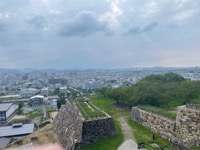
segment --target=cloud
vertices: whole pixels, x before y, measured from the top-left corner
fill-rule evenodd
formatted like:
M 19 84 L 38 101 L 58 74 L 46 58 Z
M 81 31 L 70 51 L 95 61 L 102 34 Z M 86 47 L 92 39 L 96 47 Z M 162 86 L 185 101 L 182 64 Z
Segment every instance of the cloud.
M 158 23 L 157 22 L 153 22 L 143 27 L 135 26 L 131 26 L 125 33 L 125 35 L 133 35 L 142 33 L 151 31 L 155 29 L 158 25 Z
M 118 24 L 118 17 L 123 14 L 123 12 L 119 7 L 120 2 L 125 2 L 122 0 L 123 1 L 117 0 L 113 0 L 110 5 L 111 9 L 110 11 L 104 13 L 100 16 L 100 20 L 104 22 L 107 22 L 108 23 L 110 28 L 114 28 L 118 26 L 119 22 Z
M 46 22 L 46 20 L 44 16 L 42 15 L 37 15 L 33 17 L 27 21 L 27 23 L 33 25 L 38 28 L 41 28 L 45 26 Z
M 175 0 L 175 3 L 178 9 L 183 7 L 188 4 L 191 0 Z
M 7 12 L 5 13 L 0 13 L 0 20 L 5 19 L 9 19 L 10 18 L 10 14 Z
M 187 10 L 179 12 L 174 16 L 174 19 L 178 21 L 182 21 L 192 17 L 194 15 L 195 11 L 193 10 Z
M 142 9 L 142 16 L 145 17 L 150 17 L 159 11 L 159 9 L 158 5 L 155 1 L 151 0 L 152 1 L 148 1 L 147 4 L 146 2 Z
M 107 26 L 103 23 L 96 18 L 98 18 L 93 12 L 87 11 L 83 11 L 74 17 L 75 18 L 68 19 L 64 21 L 59 24 L 59 29 L 58 34 L 62 36 L 82 36 L 93 35 L 97 33 L 107 33 L 108 31 Z
M 7 13 L 0 13 L 0 31 L 6 31 L 6 29 L 7 29 L 9 25 L 10 13 L 6 12 Z

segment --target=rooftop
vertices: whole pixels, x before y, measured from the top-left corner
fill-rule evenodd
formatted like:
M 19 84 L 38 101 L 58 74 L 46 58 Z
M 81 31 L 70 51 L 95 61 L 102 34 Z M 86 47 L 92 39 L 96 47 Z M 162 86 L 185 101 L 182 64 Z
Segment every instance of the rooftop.
M 36 96 L 33 96 L 29 99 L 40 98 L 44 98 L 44 96 L 40 95 L 34 95 Z
M 9 108 L 13 103 L 1 103 L 0 106 L 0 111 L 7 111 Z
M 0 127 L 0 137 L 7 137 L 16 136 L 28 134 L 32 133 L 34 130 L 34 124 L 23 124 L 22 126 L 14 128 L 15 127 L 10 126 Z

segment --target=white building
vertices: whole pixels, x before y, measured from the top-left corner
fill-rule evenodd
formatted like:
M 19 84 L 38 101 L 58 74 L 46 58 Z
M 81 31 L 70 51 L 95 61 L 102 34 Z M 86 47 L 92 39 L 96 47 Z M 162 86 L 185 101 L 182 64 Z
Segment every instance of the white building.
M 0 106 L 0 122 L 4 122 L 8 121 L 17 110 L 18 109 L 18 105 L 11 103 L 1 103 Z
M 20 92 L 20 97 L 23 98 L 29 98 L 35 95 L 37 95 L 35 94 L 39 91 L 37 89 L 33 88 L 29 88 L 25 89 L 22 89 Z
M 39 106 L 44 104 L 44 96 L 40 95 L 36 95 L 36 96 L 31 97 L 28 102 L 28 105 L 32 107 L 33 106 Z
M 48 87 L 44 87 L 46 88 L 42 88 L 41 91 L 41 95 L 46 96 L 44 97 L 48 97 L 49 89 Z
M 64 87 L 60 87 L 60 93 L 64 94 L 65 97 L 67 94 L 67 87 L 66 86 Z

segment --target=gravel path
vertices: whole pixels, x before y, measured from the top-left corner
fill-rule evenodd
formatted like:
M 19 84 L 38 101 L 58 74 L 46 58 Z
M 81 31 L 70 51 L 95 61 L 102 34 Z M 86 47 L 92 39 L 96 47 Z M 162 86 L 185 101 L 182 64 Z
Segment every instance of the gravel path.
M 123 135 L 124 133 L 124 138 L 125 142 L 123 143 L 122 144 L 118 149 L 119 150 L 135 150 L 139 149 L 137 147 L 137 142 L 136 144 L 135 140 L 133 136 L 133 133 L 131 128 L 127 123 L 125 119 L 125 118 L 122 117 L 120 118 L 119 119 L 122 131 Z

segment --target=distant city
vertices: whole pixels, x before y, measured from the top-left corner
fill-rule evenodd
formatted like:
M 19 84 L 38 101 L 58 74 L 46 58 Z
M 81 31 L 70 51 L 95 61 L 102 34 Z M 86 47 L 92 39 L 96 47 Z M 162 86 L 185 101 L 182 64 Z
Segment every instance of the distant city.
M 177 73 L 181 75 L 187 79 L 194 80 L 200 80 L 200 68 L 196 67 L 175 68 L 171 67 L 165 68 L 167 67 L 156 67 L 152 68 L 144 68 L 122 69 L 113 69 L 108 70 L 100 69 L 76 70 L 62 70 L 50 69 L 46 70 L 26 69 L 22 70 L 4 69 L 0 69 L 0 96 L 11 95 L 18 95 L 19 98 L 28 98 L 34 95 L 39 94 L 46 96 L 52 95 L 53 91 L 57 88 L 60 88 L 60 91 L 67 95 L 67 93 L 70 93 L 70 88 L 76 90 L 76 89 L 89 90 L 105 87 L 115 88 L 123 86 L 128 86 L 136 84 L 139 80 L 151 74 L 163 74 L 167 72 L 172 72 Z

